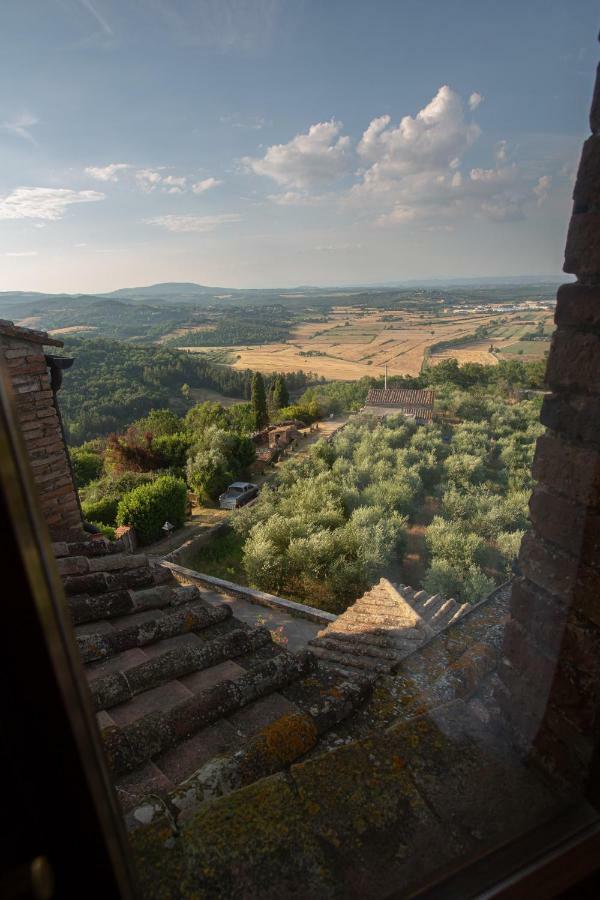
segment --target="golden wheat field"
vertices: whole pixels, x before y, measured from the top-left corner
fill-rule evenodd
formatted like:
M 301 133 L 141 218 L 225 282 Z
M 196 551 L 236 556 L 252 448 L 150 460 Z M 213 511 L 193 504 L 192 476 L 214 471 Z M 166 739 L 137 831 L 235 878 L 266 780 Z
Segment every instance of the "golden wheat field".
M 340 306 L 332 310 L 326 321 L 308 322 L 295 327 L 286 342 L 230 347 L 180 347 L 191 352 L 213 353 L 227 348 L 233 368 L 258 370 L 266 373 L 304 370 L 329 379 L 355 380 L 367 375 L 380 375 L 386 364 L 390 375 L 418 375 L 427 353 L 432 364 L 454 356 L 461 362 L 496 364 L 503 353 L 525 333 L 534 330 L 540 321 L 549 322 L 551 315 L 543 310 L 527 310 L 511 313 L 452 312 L 436 314 L 361 310 Z M 478 326 L 490 327 L 490 336 L 484 340 L 473 338 Z M 428 350 L 435 344 L 448 340 L 457 341 L 457 346 Z M 539 356 L 540 348 L 532 346 L 532 358 Z M 511 354 L 503 358 L 520 358 Z M 501 356 L 490 350 L 496 348 Z M 464 346 L 459 342 L 465 337 Z

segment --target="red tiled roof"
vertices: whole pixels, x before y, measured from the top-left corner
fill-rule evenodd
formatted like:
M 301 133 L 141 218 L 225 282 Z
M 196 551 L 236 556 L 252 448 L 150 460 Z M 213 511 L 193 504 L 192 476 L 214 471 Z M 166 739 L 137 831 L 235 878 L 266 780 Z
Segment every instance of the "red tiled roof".
M 32 329 L 16 325 L 10 320 L 0 319 L 0 334 L 7 336 L 29 341 L 35 343 L 59 347 L 64 347 L 64 342 L 51 337 L 46 332 Z
M 365 407 L 385 407 L 388 411 L 393 409 L 430 421 L 433 415 L 434 390 L 404 389 L 371 389 L 368 394 Z

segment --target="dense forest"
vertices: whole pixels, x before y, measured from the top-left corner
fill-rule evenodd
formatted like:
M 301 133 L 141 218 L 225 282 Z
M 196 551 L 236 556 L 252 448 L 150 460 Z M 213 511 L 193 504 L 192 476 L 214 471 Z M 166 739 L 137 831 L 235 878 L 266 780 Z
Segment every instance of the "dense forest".
M 257 343 L 259 344 L 285 341 L 289 336 L 292 316 L 282 306 L 263 306 L 249 309 L 230 309 L 226 315 L 219 316 L 210 329 L 191 331 L 169 339 L 167 343 L 171 346 L 233 346 Z
M 122 430 L 135 420 L 148 414 L 153 408 L 169 407 L 181 415 L 194 404 L 190 390 L 196 388 L 208 388 L 227 396 L 242 400 L 250 398 L 253 371 L 237 370 L 210 362 L 202 356 L 154 346 L 145 347 L 101 339 L 83 339 L 69 338 L 65 343 L 65 351 L 76 358 L 75 364 L 65 375 L 60 395 L 60 405 L 69 443 L 76 445 L 96 437 Z M 287 374 L 285 379 L 290 392 L 301 390 L 310 381 L 303 372 Z M 267 384 L 275 378 L 274 374 L 267 379 Z

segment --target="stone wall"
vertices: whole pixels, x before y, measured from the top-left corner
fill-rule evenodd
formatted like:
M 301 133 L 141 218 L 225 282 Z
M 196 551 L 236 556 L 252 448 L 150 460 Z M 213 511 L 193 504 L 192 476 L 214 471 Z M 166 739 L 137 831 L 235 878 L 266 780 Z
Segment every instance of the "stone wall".
M 566 243 L 564 271 L 577 275 L 577 283 L 563 285 L 558 292 L 554 334 L 545 377 L 551 392 L 544 398 L 541 420 L 548 430 L 537 442 L 533 474 L 538 482 L 529 504 L 533 530 L 523 541 L 519 559 L 522 576 L 513 584 L 511 616 L 505 635 L 504 657 L 500 673 L 503 685 L 498 697 L 521 747 L 543 766 L 578 786 L 585 787 L 597 745 L 600 705 L 600 66 L 590 120 L 592 134 L 584 144 L 574 191 L 574 206 Z
M 38 491 L 42 511 L 52 535 L 57 538 L 65 531 L 82 529 L 82 517 L 60 419 L 44 353 L 44 346 L 63 347 L 62 342 L 50 338 L 46 333 L 16 326 L 5 320 L 0 320 L 0 356 L 12 382 L 19 421 L 32 472 Z

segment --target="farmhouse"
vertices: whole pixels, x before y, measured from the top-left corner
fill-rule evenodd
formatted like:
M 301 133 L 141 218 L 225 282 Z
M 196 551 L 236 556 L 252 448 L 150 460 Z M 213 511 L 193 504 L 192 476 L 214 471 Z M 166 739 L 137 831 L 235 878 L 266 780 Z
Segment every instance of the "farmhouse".
M 368 393 L 365 406 L 360 411 L 381 417 L 401 414 L 407 417 L 414 418 L 418 424 L 424 424 L 433 420 L 434 391 L 430 390 L 388 389 L 371 389 Z

